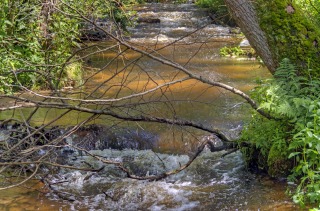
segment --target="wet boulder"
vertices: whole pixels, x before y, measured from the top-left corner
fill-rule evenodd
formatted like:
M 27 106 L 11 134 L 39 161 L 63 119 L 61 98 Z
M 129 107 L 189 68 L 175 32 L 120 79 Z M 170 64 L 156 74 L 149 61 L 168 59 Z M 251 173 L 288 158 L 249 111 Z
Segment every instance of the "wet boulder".
M 160 19 L 158 18 L 151 18 L 141 17 L 137 19 L 137 22 L 140 23 L 152 23 L 150 24 L 156 23 L 160 23 Z
M 119 150 L 128 149 L 136 149 L 138 150 L 153 149 L 157 146 L 158 138 L 155 134 L 141 130 L 128 128 L 114 127 L 109 127 L 101 125 L 89 125 L 80 128 L 69 140 L 70 144 L 86 150 L 94 150 L 115 149 Z

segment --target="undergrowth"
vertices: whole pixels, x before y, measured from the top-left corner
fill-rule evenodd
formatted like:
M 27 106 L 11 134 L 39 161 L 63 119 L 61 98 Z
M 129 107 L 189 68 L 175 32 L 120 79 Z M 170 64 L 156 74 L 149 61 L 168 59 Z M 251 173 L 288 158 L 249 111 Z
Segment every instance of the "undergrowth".
M 252 48 L 242 48 L 238 46 L 234 47 L 231 47 L 225 46 L 221 48 L 220 47 L 219 55 L 222 57 L 233 57 L 246 56 L 250 58 L 254 56 L 255 57 L 256 57 L 256 53 L 254 49 Z
M 291 193 L 294 201 L 302 206 L 307 203 L 320 204 L 320 95 L 320 80 L 307 76 L 299 76 L 294 66 L 290 63 L 289 59 L 284 59 L 281 63 L 275 74 L 273 79 L 268 80 L 253 91 L 252 95 L 260 104 L 260 108 L 269 112 L 276 119 L 270 120 L 255 114 L 250 122 L 245 129 L 240 140 L 252 143 L 253 147 L 247 147 L 242 150 L 249 164 L 255 163 L 257 168 L 267 171 L 273 177 L 288 176 L 288 180 L 298 184 L 295 192 Z
M 234 26 L 236 25 L 234 20 L 233 19 L 229 14 L 228 9 L 224 2 L 224 0 L 196 0 L 196 5 L 200 6 L 199 7 L 208 9 L 212 15 L 210 16 L 214 18 L 214 22 L 218 24 L 226 24 L 230 26 Z

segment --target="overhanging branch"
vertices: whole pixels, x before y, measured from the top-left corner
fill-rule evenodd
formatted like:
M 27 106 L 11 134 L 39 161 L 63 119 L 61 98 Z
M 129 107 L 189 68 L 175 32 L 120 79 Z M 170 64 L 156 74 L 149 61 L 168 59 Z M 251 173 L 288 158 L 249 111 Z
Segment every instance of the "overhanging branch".
M 114 35 L 98 25 L 93 21 L 86 17 L 82 14 L 76 9 L 69 5 L 64 2 L 62 3 L 67 6 L 69 8 L 75 11 L 80 17 L 77 17 L 86 21 L 94 26 L 122 45 L 126 47 L 142 54 L 152 59 L 170 67 L 172 67 L 183 72 L 189 76 L 191 78 L 195 79 L 204 83 L 210 85 L 222 88 L 231 92 L 239 96 L 244 99 L 249 103 L 251 107 L 263 116 L 269 119 L 273 119 L 273 118 L 270 114 L 259 108 L 258 104 L 246 94 L 240 90 L 226 84 L 219 82 L 206 78 L 194 73 L 183 66 L 168 59 L 162 56 L 160 57 L 153 54 L 158 52 L 151 49 L 150 48 L 151 52 L 148 52 L 137 47 Z
M 79 111 L 87 113 L 102 115 L 107 115 L 119 119 L 128 121 L 132 121 L 139 122 L 137 121 L 146 122 L 150 122 L 170 124 L 180 126 L 187 126 L 202 130 L 208 132 L 215 134 L 220 139 L 225 142 L 229 142 L 231 141 L 221 130 L 211 128 L 202 124 L 187 120 L 177 119 L 173 119 L 140 115 L 136 116 L 125 116 L 112 111 L 108 109 L 92 109 L 85 107 L 74 105 L 60 103 L 48 102 L 38 101 L 34 101 L 26 98 L 11 96 L 9 97 L 19 101 L 27 103 L 26 107 L 34 107 L 47 108 L 66 109 L 75 111 Z

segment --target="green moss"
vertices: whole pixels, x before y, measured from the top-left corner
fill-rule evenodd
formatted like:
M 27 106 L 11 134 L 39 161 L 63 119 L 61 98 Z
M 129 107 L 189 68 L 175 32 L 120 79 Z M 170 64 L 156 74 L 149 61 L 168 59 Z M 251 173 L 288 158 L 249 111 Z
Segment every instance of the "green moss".
M 263 0 L 257 0 L 258 15 L 260 20 L 260 25 L 267 35 L 268 41 L 275 56 L 276 61 L 280 61 L 284 58 L 289 58 L 296 65 L 301 75 L 311 74 L 308 70 L 312 69 L 312 75 L 316 76 L 320 76 L 320 63 L 318 62 L 320 58 L 320 51 L 318 44 L 320 41 L 320 33 L 319 26 L 315 25 L 313 21 L 308 18 L 298 5 L 294 4 L 291 0 L 271 0 L 267 1 Z M 291 6 L 294 10 L 293 12 L 287 11 Z
M 253 145 L 249 147 L 243 147 L 241 148 L 241 152 L 243 156 L 247 166 L 251 171 L 258 172 L 263 172 L 267 173 L 268 169 L 267 158 L 262 151 L 262 150 Z
M 273 177 L 281 177 L 288 176 L 289 173 L 293 166 L 292 164 L 292 160 L 288 159 L 288 151 L 284 149 L 288 149 L 288 145 L 285 140 L 277 140 L 277 141 L 273 143 L 272 147 L 270 149 L 268 156 L 267 164 L 268 166 L 268 174 Z
M 258 115 L 254 115 L 250 123 L 246 127 L 243 131 L 239 142 L 244 142 L 249 143 L 249 146 L 240 148 L 249 169 L 256 171 L 261 171 L 267 173 L 273 177 L 280 177 L 287 176 L 290 172 L 292 168 L 292 160 L 288 159 L 290 152 L 288 149 L 287 137 L 287 133 L 285 132 L 287 129 L 285 122 L 272 120 L 269 120 Z

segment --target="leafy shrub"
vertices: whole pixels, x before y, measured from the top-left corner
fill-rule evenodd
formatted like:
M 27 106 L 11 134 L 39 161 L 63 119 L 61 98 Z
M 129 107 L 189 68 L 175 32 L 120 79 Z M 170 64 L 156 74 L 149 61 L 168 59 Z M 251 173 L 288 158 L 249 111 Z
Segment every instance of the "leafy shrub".
M 220 54 L 219 52 L 220 56 L 226 57 L 224 56 L 241 56 L 246 55 L 246 52 L 239 47 L 229 47 L 225 46 L 220 49 Z
M 238 46 L 234 47 L 229 47 L 225 46 L 221 48 L 219 52 L 220 56 L 225 57 L 229 56 L 233 57 L 246 56 L 250 58 L 253 57 L 257 57 L 255 50 L 252 48 L 242 48 Z
M 74 1 L 68 0 L 63 3 L 56 2 L 57 9 L 47 9 L 50 14 L 42 15 L 45 13 L 43 4 L 37 0 L 22 1 L 0 0 L 0 68 L 0 93 L 11 93 L 19 90 L 22 86 L 29 89 L 34 89 L 36 88 L 45 89 L 49 88 L 54 89 L 63 86 L 68 79 L 59 77 L 68 76 L 69 73 L 63 73 L 65 62 L 70 60 L 71 53 L 75 48 L 79 47 L 80 27 L 80 21 L 76 17 L 76 12 L 63 4 L 69 4 L 83 14 L 88 16 L 88 18 L 111 18 L 117 22 L 119 26 L 124 28 L 130 24 L 130 17 L 135 12 L 129 9 L 132 5 L 143 1 L 139 0 L 107 1 L 99 0 L 85 0 Z
M 260 108 L 270 112 L 270 114 L 276 118 L 276 120 L 269 120 L 260 116 L 255 115 L 243 133 L 241 140 L 251 142 L 259 151 L 267 161 L 263 162 L 264 166 L 261 167 L 273 176 L 277 176 L 291 172 L 291 174 L 288 179 L 299 183 L 295 193 L 293 193 L 293 200 L 303 206 L 306 202 L 315 203 L 320 203 L 320 95 L 320 81 L 316 79 L 299 76 L 294 66 L 290 63 L 289 59 L 284 59 L 281 63 L 275 74 L 273 79 L 267 81 L 253 92 L 253 96 L 260 104 Z
M 83 72 L 82 65 L 80 62 L 76 62 L 70 64 L 65 67 L 65 72 L 64 70 L 65 75 L 63 78 L 64 80 L 62 84 L 61 85 L 65 86 L 74 87 L 82 84 L 83 80 Z
M 196 3 L 199 7 L 206 8 L 210 10 L 213 15 L 213 17 L 221 21 L 218 21 L 218 23 L 221 22 L 227 24 L 231 26 L 235 26 L 235 22 L 234 21 L 230 16 L 228 12 L 228 9 L 224 2 L 224 0 L 197 0 Z
M 307 0 L 309 1 L 303 0 L 295 0 L 295 2 L 307 15 L 308 13 L 308 18 L 309 18 L 319 26 L 320 26 L 320 19 L 319 15 L 320 7 L 320 1 L 316 0 Z

